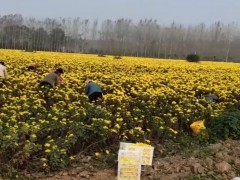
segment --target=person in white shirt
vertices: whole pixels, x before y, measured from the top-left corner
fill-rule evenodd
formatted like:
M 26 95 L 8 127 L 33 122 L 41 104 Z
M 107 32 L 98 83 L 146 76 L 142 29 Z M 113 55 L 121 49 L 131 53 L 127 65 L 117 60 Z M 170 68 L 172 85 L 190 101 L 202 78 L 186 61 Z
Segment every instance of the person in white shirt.
M 8 74 L 7 73 L 7 69 L 4 62 L 0 62 L 0 78 L 6 78 Z

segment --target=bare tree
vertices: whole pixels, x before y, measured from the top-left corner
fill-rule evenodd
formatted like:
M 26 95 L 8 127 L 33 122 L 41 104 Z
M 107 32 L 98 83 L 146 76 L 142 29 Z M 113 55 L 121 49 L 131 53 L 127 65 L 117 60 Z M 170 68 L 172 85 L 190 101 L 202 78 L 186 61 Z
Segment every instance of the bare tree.
M 102 22 L 95 20 L 91 22 L 87 19 L 82 20 L 78 17 L 73 19 L 69 18 L 47 18 L 44 20 L 39 20 L 32 18 L 24 18 L 18 14 L 10 14 L 8 15 L 0 16 L 0 48 L 6 48 L 32 50 L 63 51 L 69 52 L 96 53 L 105 53 L 115 55 L 125 55 L 151 57 L 166 58 L 183 58 L 190 53 L 196 53 L 209 60 L 235 61 L 240 59 L 239 48 L 240 45 L 239 24 L 233 23 L 226 25 L 219 21 L 207 26 L 203 24 L 184 26 L 173 21 L 170 25 L 159 25 L 156 20 L 150 19 L 144 19 L 135 23 L 131 20 L 122 18 L 115 21 L 108 19 Z

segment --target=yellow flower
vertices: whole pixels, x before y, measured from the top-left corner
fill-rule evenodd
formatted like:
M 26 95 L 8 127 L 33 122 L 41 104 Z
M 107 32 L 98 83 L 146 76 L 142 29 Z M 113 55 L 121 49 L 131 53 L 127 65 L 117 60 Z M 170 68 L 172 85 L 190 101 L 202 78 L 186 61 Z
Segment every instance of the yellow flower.
M 63 154 L 66 154 L 66 149 L 62 149 L 59 151 Z
M 50 149 L 46 149 L 45 152 L 46 153 L 50 153 L 52 151 Z
M 159 129 L 162 130 L 165 128 L 162 126 L 160 126 Z
M 75 135 L 71 134 L 68 136 L 69 138 L 74 137 L 74 136 Z
M 53 145 L 53 149 L 57 149 L 59 147 L 57 145 Z
M 44 167 L 46 167 L 49 166 L 45 163 L 44 162 L 42 166 Z
M 41 161 L 44 162 L 49 161 L 45 158 L 41 158 Z
M 117 125 L 116 123 L 115 128 L 120 129 L 120 127 L 118 123 Z
M 111 121 L 109 120 L 104 120 L 105 124 L 109 125 L 110 123 L 111 125 Z
M 43 146 L 48 147 L 52 146 L 48 143 L 47 143 Z
M 150 144 L 150 140 L 145 140 L 146 143 Z
M 74 160 L 75 158 L 72 156 L 69 157 L 70 160 Z
M 9 135 L 4 136 L 7 138 L 5 139 L 10 139 L 12 137 Z
M 36 138 L 37 136 L 34 134 L 31 135 L 32 138 Z
M 111 129 L 111 132 L 116 133 L 118 132 L 114 129 Z
M 105 154 L 110 154 L 110 151 L 108 150 L 104 151 L 107 153 Z
M 95 155 L 97 157 L 98 157 L 102 155 L 98 152 L 96 152 Z

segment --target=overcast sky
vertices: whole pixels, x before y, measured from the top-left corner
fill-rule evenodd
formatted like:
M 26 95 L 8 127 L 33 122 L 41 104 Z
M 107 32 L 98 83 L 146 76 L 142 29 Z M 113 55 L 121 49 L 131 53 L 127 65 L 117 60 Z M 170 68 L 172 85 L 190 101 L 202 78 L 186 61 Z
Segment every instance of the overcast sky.
M 18 13 L 23 15 L 23 17 L 31 17 L 40 19 L 48 17 L 79 17 L 82 19 L 97 19 L 101 21 L 107 19 L 115 20 L 119 18 L 125 18 L 137 21 L 140 19 L 152 18 L 157 20 L 159 24 L 169 24 L 174 21 L 186 25 L 192 24 L 193 25 L 198 24 L 203 22 L 208 25 L 218 21 L 220 21 L 227 24 L 233 22 L 239 24 L 240 20 L 240 0 L 0 0 L 0 16 L 12 13 Z

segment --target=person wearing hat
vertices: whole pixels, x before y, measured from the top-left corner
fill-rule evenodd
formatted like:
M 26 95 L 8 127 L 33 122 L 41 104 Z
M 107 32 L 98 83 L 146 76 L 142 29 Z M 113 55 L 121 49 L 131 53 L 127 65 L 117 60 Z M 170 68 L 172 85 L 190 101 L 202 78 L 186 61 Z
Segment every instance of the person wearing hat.
M 94 101 L 96 102 L 98 98 L 104 99 L 103 98 L 102 91 L 100 86 L 96 83 L 92 81 L 94 80 L 89 80 L 88 79 L 87 84 L 85 87 L 85 93 L 88 97 L 89 98 L 89 102 L 93 102 Z
M 52 88 L 56 86 L 61 83 L 62 80 L 61 75 L 61 74 L 65 73 L 64 72 L 62 68 L 58 68 L 58 69 L 51 73 L 50 73 L 44 77 L 43 81 L 40 83 L 40 87 L 45 87 Z
M 2 78 L 3 79 L 7 77 L 8 73 L 7 74 L 7 69 L 4 62 L 0 62 L 0 78 Z

